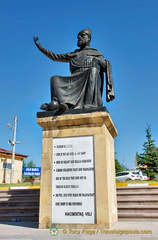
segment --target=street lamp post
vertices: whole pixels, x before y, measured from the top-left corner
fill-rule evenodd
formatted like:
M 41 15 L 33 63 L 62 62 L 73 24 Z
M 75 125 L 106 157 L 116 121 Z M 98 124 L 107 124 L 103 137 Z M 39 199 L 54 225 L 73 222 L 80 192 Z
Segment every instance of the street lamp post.
M 13 141 L 9 140 L 8 143 L 11 144 L 12 148 L 12 162 L 11 175 L 10 182 L 13 183 L 14 181 L 14 168 L 15 152 L 15 148 L 16 144 L 18 144 L 21 142 L 16 142 L 16 128 L 18 119 L 16 116 L 12 118 L 14 118 L 14 124 L 13 122 L 14 128 L 9 124 L 6 125 L 9 127 L 12 131 L 13 129 Z

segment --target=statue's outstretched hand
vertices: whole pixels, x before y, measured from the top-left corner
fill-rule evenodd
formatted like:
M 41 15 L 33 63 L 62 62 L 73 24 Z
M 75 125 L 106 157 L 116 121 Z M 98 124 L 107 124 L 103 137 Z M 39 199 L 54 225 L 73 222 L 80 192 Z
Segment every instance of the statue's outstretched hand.
M 41 45 L 39 44 L 41 43 L 37 42 L 39 39 L 40 38 L 36 36 L 36 38 L 34 35 L 33 40 L 34 38 L 34 42 L 36 45 L 37 46 Z

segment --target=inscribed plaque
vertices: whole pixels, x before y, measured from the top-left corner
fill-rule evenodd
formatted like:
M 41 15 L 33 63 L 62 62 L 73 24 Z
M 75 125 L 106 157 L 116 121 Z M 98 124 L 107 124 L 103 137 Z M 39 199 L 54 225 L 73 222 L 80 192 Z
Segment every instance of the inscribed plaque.
M 73 137 L 57 138 L 53 138 L 53 172 L 52 187 L 53 185 L 52 194 L 52 223 L 95 223 L 95 199 L 94 176 L 94 157 L 93 140 L 93 136 L 84 136 L 82 137 Z

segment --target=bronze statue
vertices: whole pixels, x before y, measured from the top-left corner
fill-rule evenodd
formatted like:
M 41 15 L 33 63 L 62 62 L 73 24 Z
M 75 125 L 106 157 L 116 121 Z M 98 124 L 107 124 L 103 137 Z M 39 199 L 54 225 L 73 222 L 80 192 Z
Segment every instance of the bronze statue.
M 60 110 L 88 108 L 102 107 L 103 80 L 104 78 L 103 73 L 106 72 L 106 98 L 107 102 L 108 102 L 114 99 L 114 95 L 112 75 L 111 66 L 110 62 L 104 59 L 103 55 L 96 49 L 90 48 L 91 34 L 91 29 L 87 28 L 80 31 L 77 36 L 78 39 L 77 46 L 80 47 L 73 52 L 71 52 L 64 54 L 56 54 L 46 49 L 38 42 L 39 38 L 34 36 L 34 41 L 39 50 L 52 60 L 60 62 L 70 62 L 70 71 L 72 75 L 70 77 L 54 76 L 51 79 L 51 102 L 48 104 L 43 104 L 41 107 L 42 110 Z

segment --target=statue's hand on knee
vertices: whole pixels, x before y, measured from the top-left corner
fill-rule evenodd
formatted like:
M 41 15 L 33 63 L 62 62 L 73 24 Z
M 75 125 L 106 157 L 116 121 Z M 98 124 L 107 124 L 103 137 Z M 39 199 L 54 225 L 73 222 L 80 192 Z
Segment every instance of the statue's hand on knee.
M 95 68 L 100 69 L 100 60 L 99 62 L 100 59 L 96 57 L 88 57 L 85 61 L 85 67 L 97 67 Z
M 85 66 L 89 67 L 93 67 L 97 64 L 100 64 L 100 59 L 96 57 L 88 57 L 85 61 Z
M 92 67 L 93 65 L 93 57 L 88 57 L 85 61 L 85 67 Z

